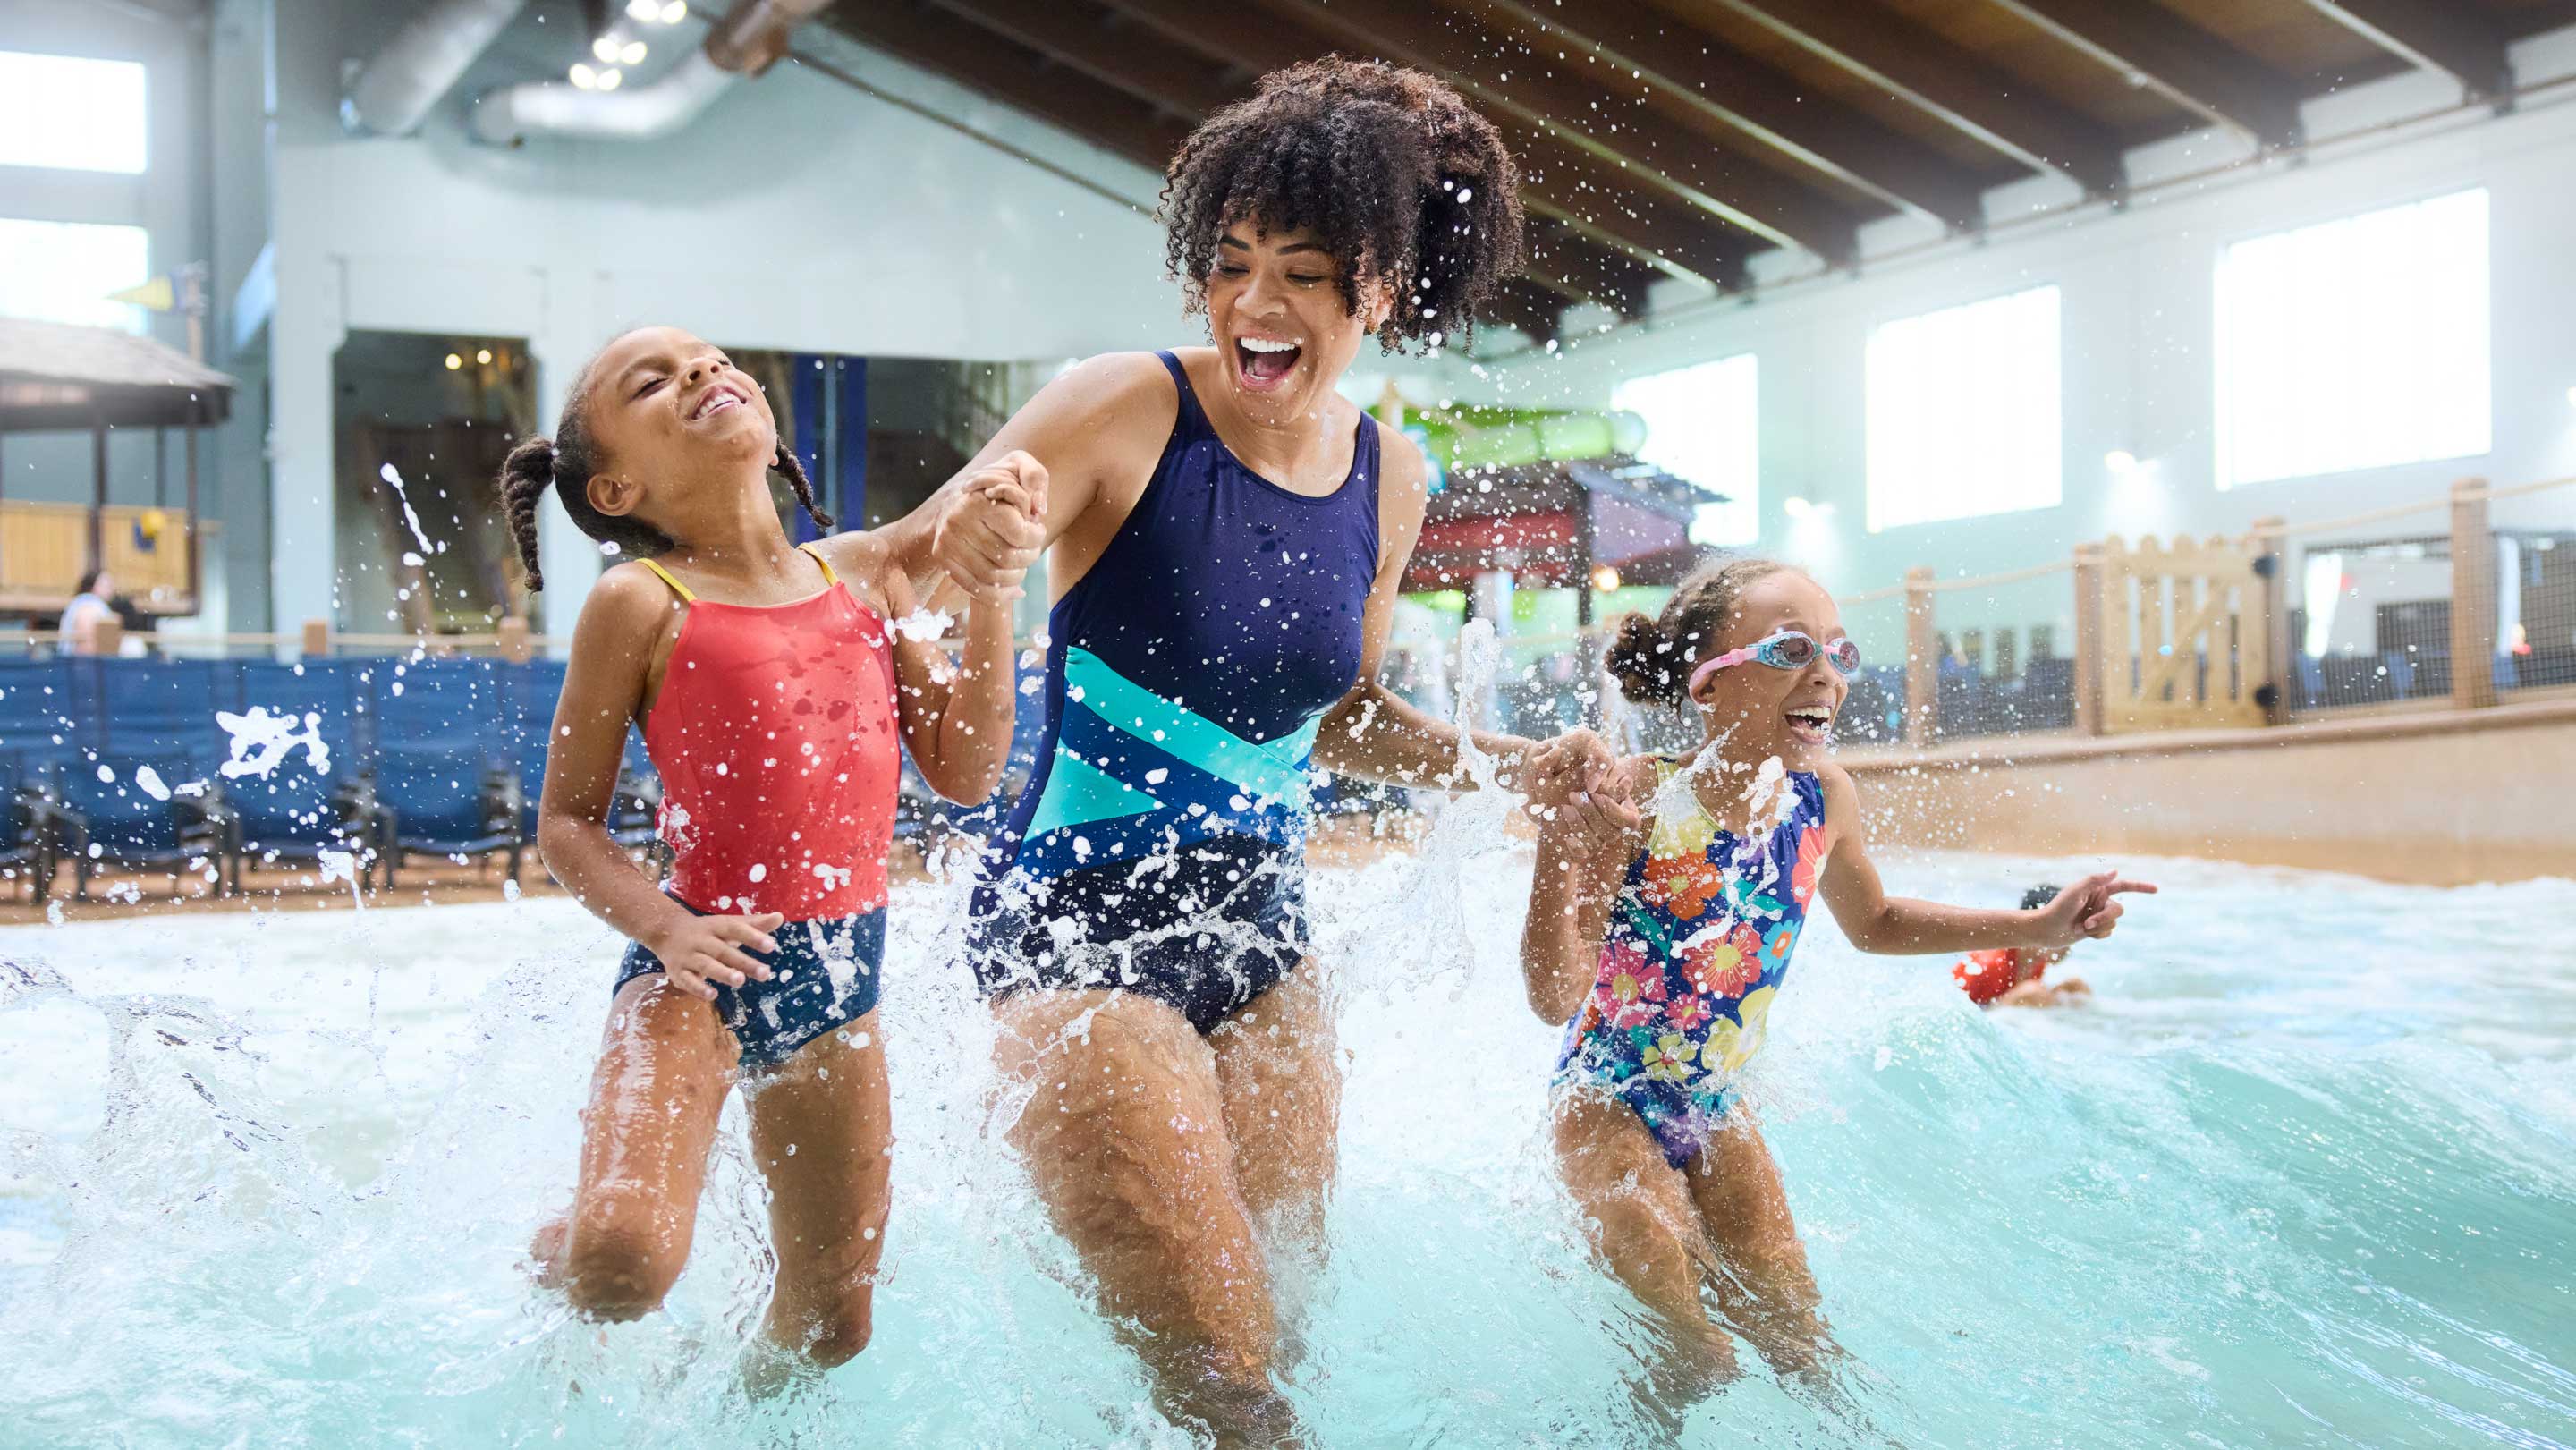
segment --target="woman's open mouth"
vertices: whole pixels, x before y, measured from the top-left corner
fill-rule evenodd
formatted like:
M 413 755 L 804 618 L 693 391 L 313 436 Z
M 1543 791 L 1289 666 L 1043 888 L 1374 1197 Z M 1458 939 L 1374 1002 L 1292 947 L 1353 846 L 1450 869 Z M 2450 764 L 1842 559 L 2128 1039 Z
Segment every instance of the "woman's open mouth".
M 1236 338 L 1235 346 L 1239 373 L 1247 386 L 1260 390 L 1275 387 L 1294 370 L 1302 354 L 1301 345 L 1289 341 L 1248 336 Z

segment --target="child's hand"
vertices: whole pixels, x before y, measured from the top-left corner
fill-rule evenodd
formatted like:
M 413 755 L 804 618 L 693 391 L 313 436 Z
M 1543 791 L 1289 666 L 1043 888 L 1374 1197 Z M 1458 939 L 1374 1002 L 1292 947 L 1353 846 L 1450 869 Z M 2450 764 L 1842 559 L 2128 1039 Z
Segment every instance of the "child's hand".
M 976 598 L 996 602 L 1016 597 L 1026 570 L 1044 549 L 1048 470 L 1031 455 L 1015 449 L 970 475 L 941 515 L 934 530 L 933 555 L 955 580 Z
M 688 916 L 644 943 L 660 963 L 668 981 L 678 989 L 710 1001 L 716 997 L 715 982 L 739 989 L 748 980 L 771 981 L 772 969 L 748 955 L 746 948 L 775 953 L 777 945 L 771 934 L 784 924 L 783 914 L 773 912 L 747 915 Z
M 2099 872 L 2061 890 L 2048 906 L 2037 915 L 2038 946 L 2053 948 L 2069 946 L 2082 939 L 2102 939 L 2112 934 L 2125 909 L 2114 897 L 2123 893 L 2155 894 L 2158 889 L 2154 884 L 2123 879 L 2114 871 Z
M 1529 810 L 1543 822 L 1542 834 L 1587 848 L 1615 840 L 1638 828 L 1642 818 L 1636 807 L 1623 796 L 1617 762 L 1577 746 L 1560 750 L 1552 748 L 1532 754 L 1525 778 L 1529 789 Z

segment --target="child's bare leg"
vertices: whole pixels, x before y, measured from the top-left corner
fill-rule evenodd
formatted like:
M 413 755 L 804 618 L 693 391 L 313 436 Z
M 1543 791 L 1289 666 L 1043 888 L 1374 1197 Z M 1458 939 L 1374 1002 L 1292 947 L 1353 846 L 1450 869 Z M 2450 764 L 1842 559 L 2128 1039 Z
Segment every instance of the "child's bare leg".
M 587 1317 L 615 1321 L 636 1319 L 658 1308 L 686 1262 L 708 1154 L 739 1046 L 708 1003 L 667 987 L 661 975 L 640 976 L 617 993 L 586 1108 L 579 1177 L 573 1204 L 566 1216 L 541 1228 L 532 1247 L 543 1281 L 563 1288 L 574 1308 Z
M 772 1241 L 777 1258 L 776 1288 L 762 1330 L 767 1341 L 818 1368 L 835 1367 L 860 1353 L 870 1340 L 873 1285 L 883 1252 L 890 1201 L 891 1097 L 877 1015 L 874 1011 L 806 1045 L 755 1087 L 748 1097 L 752 1148 L 770 1188 Z M 775 1387 L 773 1375 L 755 1388 Z
M 1687 1175 L 1689 1193 L 1718 1262 L 1714 1283 L 1721 1314 L 1781 1374 L 1812 1372 L 1835 1351 L 1819 1309 L 1820 1297 L 1786 1200 L 1777 1168 L 1748 1105 L 1734 1104 Z
M 1703 1307 L 1701 1289 L 1714 1258 L 1683 1174 L 1668 1163 L 1654 1136 L 1625 1104 L 1602 1093 L 1575 1092 L 1561 1097 L 1554 1116 L 1553 1132 L 1560 1173 L 1584 1218 L 1597 1254 L 1647 1310 L 1670 1353 L 1657 1387 L 1675 1399 L 1695 1399 L 1735 1373 L 1733 1345 Z

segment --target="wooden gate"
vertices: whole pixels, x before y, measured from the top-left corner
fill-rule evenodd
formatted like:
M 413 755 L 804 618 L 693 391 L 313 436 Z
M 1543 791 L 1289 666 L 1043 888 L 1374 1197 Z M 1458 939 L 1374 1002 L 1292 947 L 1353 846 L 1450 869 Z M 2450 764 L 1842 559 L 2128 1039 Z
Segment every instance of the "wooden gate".
M 2109 734 L 2198 727 L 2260 726 L 2266 724 L 2275 698 L 2271 636 L 2273 565 L 2266 546 L 2253 537 L 2234 541 L 2213 537 L 2202 543 L 2177 538 L 2170 546 L 2148 537 L 2132 549 L 2114 537 L 2101 547 L 2100 651 L 2102 727 Z

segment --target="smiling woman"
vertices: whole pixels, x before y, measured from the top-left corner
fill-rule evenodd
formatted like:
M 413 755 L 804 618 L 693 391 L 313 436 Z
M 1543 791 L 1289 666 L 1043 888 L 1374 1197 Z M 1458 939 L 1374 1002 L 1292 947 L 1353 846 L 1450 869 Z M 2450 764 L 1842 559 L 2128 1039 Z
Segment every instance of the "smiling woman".
M 1516 168 L 1491 126 L 1436 80 L 1378 63 L 1332 59 L 1282 70 L 1189 136 L 1171 162 L 1163 203 L 1167 261 L 1216 345 L 1094 358 L 1062 375 L 1015 415 L 943 497 L 899 525 L 970 582 L 1018 560 L 948 515 L 975 469 L 1031 454 L 1051 481 L 1045 525 L 1052 583 L 1042 754 L 1019 805 L 987 853 L 969 954 L 1000 1025 L 1000 1065 L 1026 1092 L 1012 1133 L 1057 1224 L 1080 1252 L 1107 1309 L 1132 1331 L 1166 1413 L 1232 1440 L 1282 1432 L 1271 1256 L 1315 1251 L 1335 1173 L 1339 1086 L 1332 973 L 1310 957 L 1304 847 L 1311 768 L 1418 785 L 1467 786 L 1458 735 L 1377 683 L 1397 588 L 1425 514 L 1424 457 L 1335 391 L 1365 338 L 1392 352 L 1462 337 L 1521 254 Z M 1608 763 L 1600 742 L 1580 733 L 1546 745 L 1499 735 L 1475 739 L 1505 782 L 1541 761 Z

